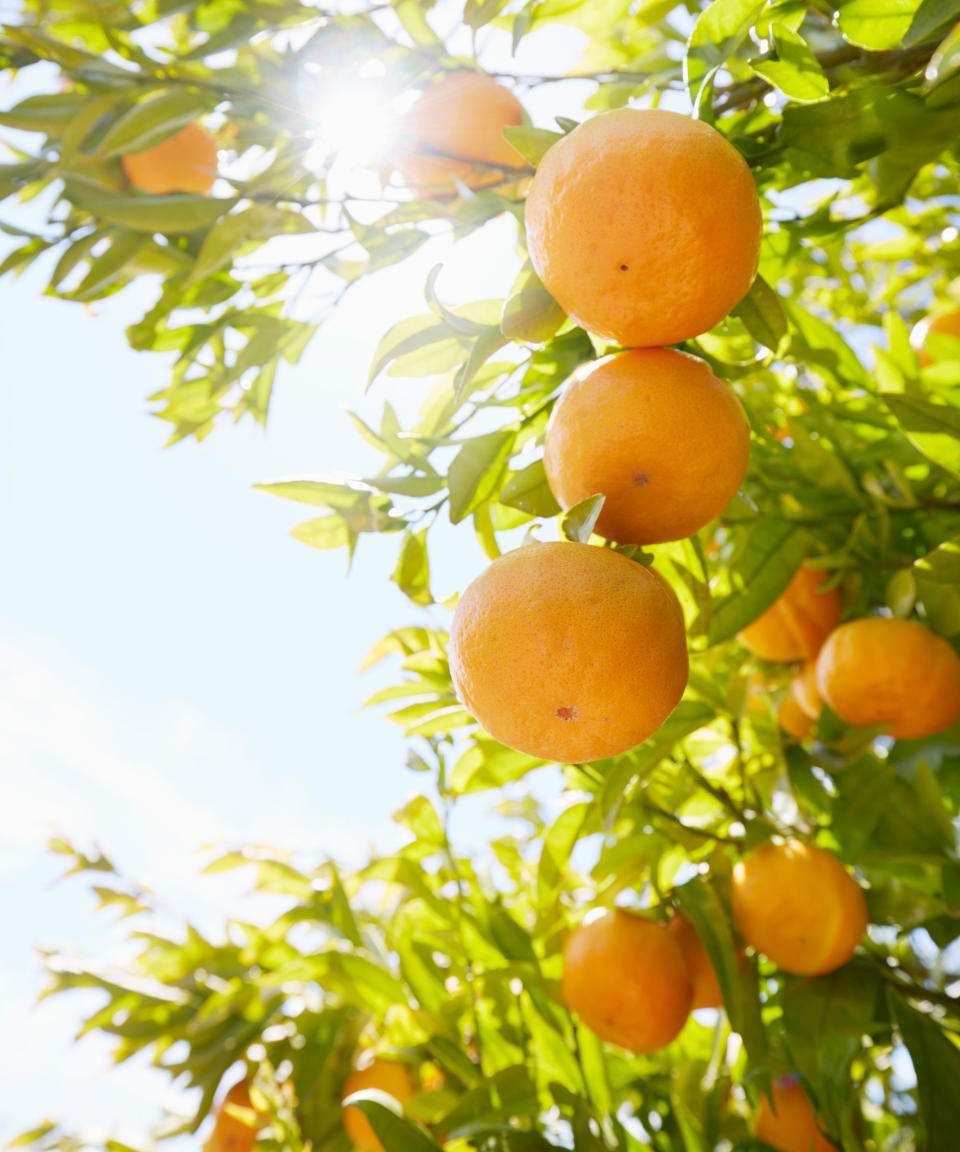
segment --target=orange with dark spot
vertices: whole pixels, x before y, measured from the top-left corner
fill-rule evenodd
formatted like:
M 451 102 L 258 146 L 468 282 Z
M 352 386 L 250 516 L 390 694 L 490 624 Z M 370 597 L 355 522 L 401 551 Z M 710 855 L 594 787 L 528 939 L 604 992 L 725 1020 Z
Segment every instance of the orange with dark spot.
M 598 360 L 568 382 L 552 414 L 546 433 L 544 463 L 550 488 L 564 509 L 600 492 L 606 497 L 597 522 L 597 532 L 615 542 L 645 545 L 688 538 L 721 513 L 739 488 L 747 469 L 751 431 L 743 408 L 730 385 L 714 376 L 706 362 L 680 351 L 649 347 Z
M 158 195 L 178 192 L 200 194 L 209 194 L 217 178 L 218 149 L 214 137 L 198 124 L 191 124 L 151 148 L 122 156 L 122 166 L 131 185 L 145 192 Z
M 528 544 L 495 560 L 463 593 L 452 620 L 449 651 L 451 672 L 459 697 L 484 728 L 499 742 L 537 758 L 576 763 L 622 754 L 648 738 L 672 712 L 687 685 L 688 663 L 683 613 L 675 594 L 663 578 L 614 550 L 569 542 Z
M 813 660 L 829 634 L 838 624 L 842 608 L 840 593 L 836 588 L 825 590 L 823 585 L 830 575 L 802 565 L 777 600 L 755 620 L 738 634 L 739 641 L 755 655 L 769 661 L 795 662 Z
M 786 972 L 804 975 L 828 973 L 850 961 L 867 928 L 867 911 L 862 889 L 832 853 L 796 840 L 759 847 L 735 865 L 732 877 L 732 912 L 744 941 Z
M 699 336 L 721 321 L 748 291 L 757 271 L 763 219 L 754 181 L 745 159 L 714 127 L 673 111 L 625 108 L 602 113 L 584 122 L 553 145 L 539 163 L 526 203 L 527 244 L 534 267 L 558 303 L 579 325 L 601 337 L 628 347 L 659 347 Z
M 355 1093 L 368 1090 L 379 1090 L 394 1098 L 402 1106 L 416 1091 L 416 1082 L 411 1071 L 407 1065 L 391 1060 L 379 1058 L 362 1068 L 357 1068 L 348 1076 L 341 1093 L 341 1100 Z M 353 1144 L 364 1152 L 384 1152 L 383 1145 L 376 1135 L 369 1121 L 358 1108 L 349 1106 L 343 1108 L 343 1121 L 345 1129 Z
M 504 180 L 504 169 L 520 168 L 526 161 L 503 136 L 504 127 L 521 125 L 525 119 L 523 107 L 512 93 L 487 74 L 474 71 L 459 71 L 445 75 L 425 91 L 402 119 L 399 130 L 400 148 L 394 159 L 405 183 L 421 196 L 453 193 L 455 178 L 470 188 L 480 188 Z
M 917 621 L 869 616 L 840 625 L 828 638 L 816 661 L 816 680 L 820 694 L 841 719 L 854 726 L 884 726 L 896 739 L 918 739 L 944 731 L 960 720 L 960 656 L 947 640 Z
M 589 914 L 568 937 L 563 952 L 563 995 L 568 1006 L 597 1037 L 636 1053 L 649 1053 L 668 1045 L 682 1029 L 692 1006 L 693 988 L 679 944 L 666 926 L 619 909 L 606 909 Z

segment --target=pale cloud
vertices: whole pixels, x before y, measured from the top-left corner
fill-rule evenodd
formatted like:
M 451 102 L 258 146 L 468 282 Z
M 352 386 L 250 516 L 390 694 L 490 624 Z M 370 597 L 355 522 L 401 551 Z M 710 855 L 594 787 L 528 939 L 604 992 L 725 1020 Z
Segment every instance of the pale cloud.
M 24 847 L 41 845 L 54 829 L 87 836 L 114 827 L 123 830 L 123 840 L 142 831 L 149 857 L 159 851 L 165 864 L 172 865 L 190 855 L 193 870 L 198 846 L 227 837 L 231 831 L 215 807 L 199 805 L 176 782 L 185 741 L 189 736 L 211 759 L 210 770 L 215 772 L 219 763 L 242 764 L 243 755 L 234 738 L 205 720 L 186 704 L 173 700 L 149 702 L 147 716 L 136 714 L 130 705 L 49 639 L 32 639 L 15 641 L 0 639 L 0 737 L 3 801 L 0 805 L 0 842 L 7 846 L 0 858 L 0 870 L 9 874 L 31 858 Z
M 0 944 L 0 1085 L 0 1143 L 49 1115 L 71 1126 L 126 1136 L 134 1145 L 165 1108 L 186 1105 L 165 1076 L 138 1060 L 114 1069 L 108 1039 L 94 1035 L 71 1044 L 84 1014 L 99 1006 L 99 997 L 84 992 L 35 1003 L 44 981 L 33 949 L 36 944 L 80 950 L 99 963 L 121 960 L 129 951 L 110 916 L 95 917 L 83 880 L 53 892 L 49 884 L 57 869 L 44 852 L 44 843 L 54 831 L 76 838 L 80 847 L 95 841 L 121 867 L 161 896 L 163 926 L 175 930 L 185 917 L 216 936 L 230 914 L 254 920 L 277 910 L 271 898 L 241 904 L 252 878 L 244 870 L 199 878 L 205 845 L 237 846 L 250 839 L 331 854 L 353 865 L 365 859 L 371 839 L 394 844 L 404 835 L 383 816 L 359 828 L 336 818 L 335 805 L 322 821 L 305 806 L 278 798 L 273 766 L 260 763 L 246 751 L 243 738 L 188 701 L 132 695 L 125 685 L 111 684 L 54 641 L 43 637 L 0 638 L 0 918 L 5 934 Z

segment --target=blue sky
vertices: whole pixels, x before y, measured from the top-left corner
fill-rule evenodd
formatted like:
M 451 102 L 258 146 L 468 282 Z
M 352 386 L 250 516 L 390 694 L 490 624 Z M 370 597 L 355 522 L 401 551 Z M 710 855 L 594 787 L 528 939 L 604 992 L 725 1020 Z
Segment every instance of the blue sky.
M 122 332 L 152 301 L 153 286 L 140 285 L 91 308 L 41 297 L 44 268 L 0 283 L 0 534 L 5 555 L 0 577 L 0 921 L 6 928 L 0 959 L 0 1142 L 47 1115 L 133 1139 L 175 1098 L 164 1079 L 137 1065 L 110 1072 L 109 1048 L 95 1037 L 70 1045 L 84 1003 L 80 998 L 33 1003 L 42 984 L 36 946 L 79 950 L 102 959 L 115 955 L 122 938 L 107 915 L 95 916 L 83 881 L 53 884 L 61 864 L 42 848 L 53 830 L 101 847 L 127 872 L 164 895 L 172 906 L 211 928 L 236 909 L 241 883 L 233 876 L 197 880 L 203 845 L 260 842 L 356 860 L 397 840 L 389 816 L 422 782 L 403 768 L 404 746 L 397 729 L 360 705 L 390 673 L 354 674 L 368 648 L 385 632 L 419 616 L 387 579 L 395 558 L 396 540 L 363 541 L 348 578 L 344 554 L 316 552 L 290 539 L 287 529 L 312 511 L 252 490 L 258 481 L 289 475 L 363 472 L 378 462 L 352 428 L 345 409 L 375 413 L 386 397 L 404 410 L 423 384 L 386 379 L 365 398 L 363 388 L 375 343 L 392 322 L 421 309 L 425 274 L 438 259 L 449 262 L 441 283 L 453 302 L 505 294 L 515 261 L 513 224 L 504 218 L 450 251 L 445 241 L 434 241 L 407 264 L 357 288 L 296 369 L 282 374 L 266 435 L 250 423 L 224 428 L 206 441 L 163 450 L 168 429 L 148 414 L 145 398 L 167 382 L 165 358 L 131 352 Z M 433 585 L 439 597 L 463 587 L 486 564 L 467 526 L 447 535 Z M 502 55 L 490 67 L 561 72 L 576 60 L 578 38 L 552 36 L 516 62 Z M 537 93 L 526 100 L 538 124 L 578 110 L 583 86 Z M 480 805 L 471 805 L 461 827 L 468 840 L 481 836 Z M 15 206 L 4 206 L 4 219 L 23 220 Z

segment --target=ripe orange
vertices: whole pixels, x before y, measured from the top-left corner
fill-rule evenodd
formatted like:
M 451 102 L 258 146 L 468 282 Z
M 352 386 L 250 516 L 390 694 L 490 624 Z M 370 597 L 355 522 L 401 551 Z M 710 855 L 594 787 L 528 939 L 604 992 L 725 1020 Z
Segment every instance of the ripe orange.
M 253 1124 L 229 1110 L 233 1108 L 254 1111 L 250 1095 L 250 1083 L 246 1078 L 232 1086 L 226 1094 L 215 1117 L 214 1127 L 208 1140 L 204 1146 L 205 1152 L 250 1152 L 260 1127 L 266 1120 L 257 1114 Z
M 778 714 L 778 721 L 781 727 L 800 743 L 808 738 L 822 711 L 822 701 L 816 685 L 816 661 L 810 660 L 793 675 L 788 692 L 781 704 Z
M 816 663 L 818 691 L 838 716 L 848 724 L 859 726 L 885 725 L 897 739 L 919 739 L 948 729 L 960 718 L 960 657 L 947 640 L 917 621 L 872 617 L 852 621 L 838 627 L 825 642 Z
M 571 933 L 564 946 L 562 987 L 565 1001 L 587 1027 L 602 1039 L 636 1053 L 650 1053 L 670 1043 L 683 1028 L 692 1005 L 693 989 L 678 942 L 666 926 L 619 909 L 607 909 L 589 914 Z
M 504 744 L 536 758 L 572 763 L 595 760 L 625 752 L 645 740 L 664 722 L 682 696 L 689 675 L 685 629 L 679 601 L 663 578 L 613 550 L 578 543 L 554 542 L 528 544 L 495 560 L 465 591 L 454 614 L 450 636 L 450 669 L 459 697 L 489 734 Z
M 822 711 L 823 702 L 817 687 L 816 672 L 817 665 L 815 660 L 810 660 L 794 673 L 790 686 L 790 693 L 801 710 L 813 720 L 818 719 Z
M 819 1127 L 813 1107 L 799 1083 L 790 1077 L 774 1083 L 772 1089 L 772 1105 L 767 1096 L 763 1096 L 758 1107 L 755 1130 L 757 1136 L 779 1152 L 836 1152 L 833 1143 L 824 1136 Z
M 408 1066 L 395 1061 L 378 1058 L 365 1067 L 356 1069 L 348 1076 L 341 1093 L 341 1100 L 356 1092 L 374 1089 L 382 1091 L 393 1097 L 402 1106 L 416 1091 L 416 1084 L 413 1075 Z M 348 1106 L 343 1109 L 343 1122 L 347 1133 L 354 1145 L 366 1152 L 383 1152 L 383 1147 L 368 1120 L 358 1108 Z
M 683 915 L 674 915 L 668 923 L 667 927 L 680 949 L 693 989 L 691 1008 L 695 1010 L 707 1008 L 722 1008 L 723 1000 L 717 976 L 703 943 L 692 924 Z
M 730 385 L 714 376 L 706 362 L 682 352 L 658 347 L 631 351 L 597 361 L 570 380 L 555 407 L 546 434 L 544 462 L 550 488 L 564 509 L 601 492 L 606 498 L 597 525 L 597 532 L 616 542 L 644 545 L 687 538 L 721 513 L 738 489 L 747 469 L 750 433 L 745 412 Z
M 704 333 L 724 318 L 747 292 L 757 272 L 762 223 L 760 205 L 751 172 L 740 153 L 713 127 L 678 113 L 661 110 L 618 109 L 590 118 L 552 146 L 540 162 L 526 201 L 527 242 L 532 261 L 543 282 L 564 310 L 588 331 L 630 347 L 649 347 L 675 343 Z
M 934 360 L 926 346 L 929 337 L 938 335 L 960 340 L 960 310 L 956 308 L 925 317 L 916 324 L 911 334 L 911 343 L 917 354 L 920 364 L 924 366 L 931 364 Z
M 823 974 L 834 970 L 850 960 L 867 927 L 867 912 L 862 890 L 833 853 L 790 839 L 786 843 L 762 845 L 734 866 L 732 881 L 732 905 L 735 920 L 744 941 L 785 971 L 796 974 Z
M 499 168 L 516 168 L 524 165 L 524 159 L 502 135 L 503 127 L 522 125 L 525 112 L 516 97 L 487 74 L 473 71 L 460 71 L 447 74 L 425 91 L 402 119 L 400 127 L 400 150 L 394 159 L 406 184 L 421 195 L 452 192 L 454 177 L 473 189 L 499 182 L 504 177 Z
M 814 727 L 814 719 L 801 708 L 792 692 L 788 692 L 782 701 L 777 714 L 778 725 L 798 743 L 802 743 L 808 739 Z
M 215 139 L 199 125 L 192 123 L 154 147 L 120 157 L 129 183 L 145 192 L 158 195 L 178 192 L 208 194 L 217 178 L 218 149 Z
M 838 624 L 842 608 L 841 596 L 838 590 L 821 591 L 821 585 L 829 578 L 829 574 L 801 566 L 779 598 L 764 612 L 738 634 L 739 641 L 756 656 L 769 661 L 806 661 L 815 658 L 827 636 Z

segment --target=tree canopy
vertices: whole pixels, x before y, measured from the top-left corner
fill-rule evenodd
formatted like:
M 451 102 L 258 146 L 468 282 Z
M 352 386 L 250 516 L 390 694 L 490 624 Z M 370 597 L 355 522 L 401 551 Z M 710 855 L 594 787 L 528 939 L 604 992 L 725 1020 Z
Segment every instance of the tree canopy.
M 375 1096 L 361 1103 L 388 1152 L 660 1149 L 681 1152 L 764 1149 L 750 1119 L 773 1080 L 801 1074 L 828 1137 L 845 1152 L 951 1152 L 960 1130 L 960 858 L 960 729 L 899 741 L 877 727 L 851 727 L 825 706 L 809 738 L 797 743 L 776 724 L 793 669 L 756 659 L 735 638 L 780 596 L 805 560 L 841 591 L 845 618 L 882 615 L 919 620 L 956 648 L 960 634 L 960 340 L 935 334 L 925 352 L 909 339 L 917 320 L 960 306 L 960 4 L 949 0 L 718 0 L 704 4 L 651 0 L 412 0 L 328 8 L 294 0 L 27 0 L 0 35 L 0 66 L 30 93 L 0 113 L 0 228 L 10 239 L 0 275 L 42 265 L 51 295 L 89 305 L 142 280 L 156 289 L 153 305 L 126 333 L 133 348 L 171 359 L 169 386 L 149 400 L 175 440 L 227 434 L 231 416 L 268 424 L 270 400 L 351 286 L 407 258 L 438 234 L 457 242 L 501 215 L 515 219 L 521 271 L 506 273 L 499 298 L 449 303 L 431 272 L 421 308 L 371 346 L 371 377 L 387 396 L 413 377 L 432 381 L 420 413 L 403 424 L 387 398 L 376 428 L 355 419 L 357 434 L 383 457 L 375 475 L 293 479 L 261 487 L 314 510 L 293 532 L 305 545 L 354 553 L 366 533 L 393 533 L 397 559 L 391 578 L 410 599 L 410 614 L 367 657 L 394 663 L 397 680 L 369 701 L 404 730 L 420 794 L 396 814 L 408 843 L 353 870 L 279 849 L 228 852 L 208 869 L 247 868 L 258 891 L 283 898 L 284 911 L 260 927 L 242 913 L 216 938 L 155 928 L 153 896 L 128 883 L 105 856 L 56 841 L 72 872 L 90 873 L 100 904 L 132 919 L 136 955 L 123 971 L 48 955 L 52 990 L 98 989 L 104 1001 L 83 1027 L 115 1036 L 118 1060 L 142 1053 L 193 1093 L 188 1117 L 160 1122 L 157 1132 L 197 1131 L 239 1063 L 246 1063 L 270 1121 L 263 1146 L 347 1152 L 339 1095 L 357 1047 L 395 1055 L 417 1068 L 421 1086 L 402 1115 Z M 518 96 L 578 80 L 585 118 L 628 105 L 675 107 L 715 126 L 749 163 L 765 213 L 759 276 L 727 320 L 682 345 L 737 389 L 752 430 L 748 476 L 722 516 L 687 540 L 624 550 L 668 579 L 685 609 L 690 679 L 681 703 L 653 737 L 623 756 L 556 769 L 492 740 L 457 699 L 449 669 L 447 608 L 431 595 L 430 558 L 442 523 L 472 531 L 492 560 L 531 533 L 588 542 L 597 519 L 596 499 L 561 513 L 545 477 L 541 444 L 563 381 L 612 347 L 578 327 L 546 292 L 525 252 L 524 194 L 539 161 L 576 120 L 505 129 L 524 166 L 489 166 L 483 184 L 425 197 L 396 175 L 390 124 L 405 101 L 447 72 L 483 68 L 491 51 L 515 52 L 556 27 L 578 31 L 584 50 L 568 75 L 497 72 Z M 616 903 L 655 915 L 678 909 L 692 922 L 716 971 L 726 1010 L 698 1013 L 664 1051 L 636 1056 L 602 1042 L 567 1010 L 559 991 L 563 939 L 588 908 Z M 828 974 L 801 978 L 742 948 L 730 912 L 730 871 L 743 853 L 780 835 L 816 842 L 856 871 L 872 925 L 853 961 Z M 203 120 L 222 155 L 213 193 L 150 193 L 131 187 L 121 162 Z M 340 100 L 381 109 L 389 147 L 366 163 L 380 190 L 354 196 L 339 141 L 315 115 Z M 449 817 L 459 800 L 483 792 L 503 819 L 503 834 L 474 859 L 450 842 Z M 51 1121 L 20 1140 L 38 1150 L 92 1146 Z M 526 784 L 555 771 L 558 804 L 550 811 Z

